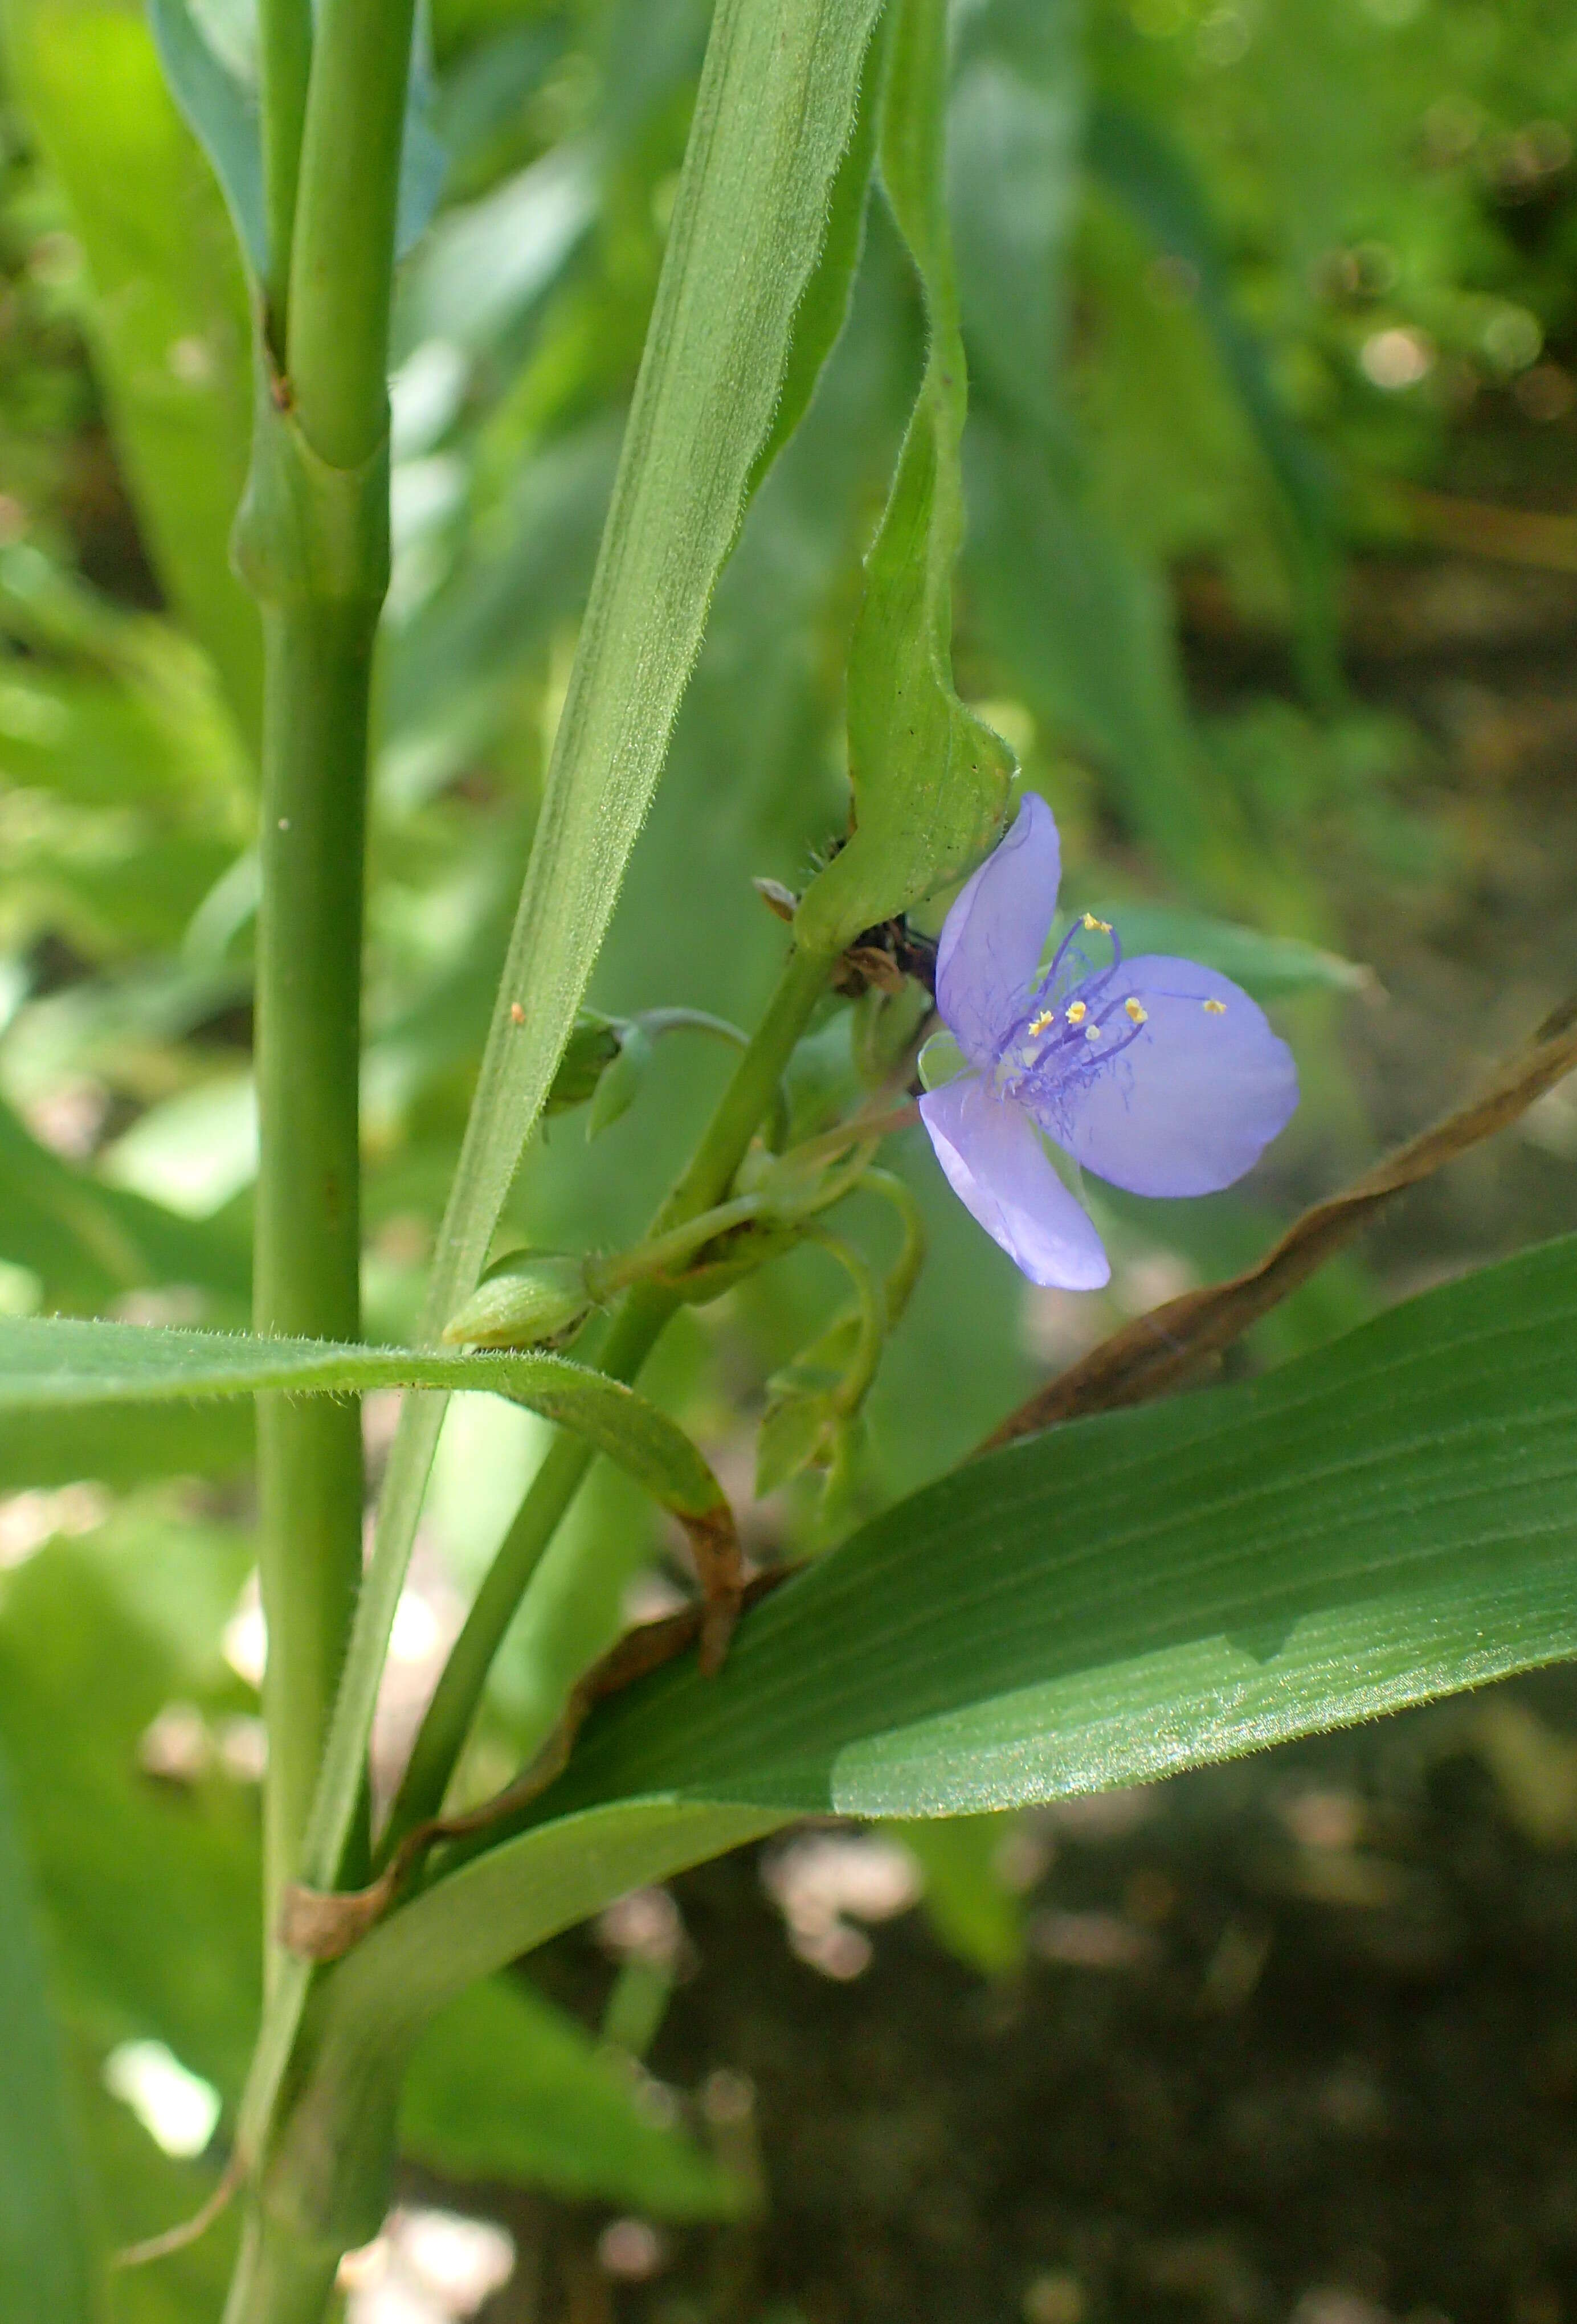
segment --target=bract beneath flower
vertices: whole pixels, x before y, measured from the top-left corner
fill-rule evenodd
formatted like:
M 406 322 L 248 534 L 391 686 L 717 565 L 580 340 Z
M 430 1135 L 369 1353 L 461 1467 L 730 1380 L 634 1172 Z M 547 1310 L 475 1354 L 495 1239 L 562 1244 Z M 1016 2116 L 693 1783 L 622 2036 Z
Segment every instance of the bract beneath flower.
M 950 1185 L 980 1222 L 1034 1283 L 1087 1290 L 1106 1282 L 1110 1268 L 1093 1225 L 1056 1174 L 1039 1141 L 1043 1131 L 1093 1173 L 1130 1192 L 1164 1197 L 1213 1193 L 1240 1178 L 1289 1119 L 1299 1096 L 1294 1059 L 1255 1002 L 1229 979 L 1196 963 L 1158 954 L 1124 960 L 1118 931 L 1087 916 L 1072 928 L 1047 967 L 1040 967 L 1060 881 L 1060 845 L 1049 807 L 1030 793 L 1006 838 L 962 890 L 947 918 L 937 951 L 937 1006 L 970 1070 L 921 1099 L 920 1112 Z

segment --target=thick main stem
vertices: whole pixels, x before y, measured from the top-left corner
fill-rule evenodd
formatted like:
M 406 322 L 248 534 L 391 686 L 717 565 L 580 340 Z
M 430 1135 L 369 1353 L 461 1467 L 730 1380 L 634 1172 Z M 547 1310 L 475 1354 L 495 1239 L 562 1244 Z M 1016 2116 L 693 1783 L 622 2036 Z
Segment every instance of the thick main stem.
M 354 469 L 369 458 L 388 432 L 387 361 L 394 241 L 415 0 L 323 0 L 304 126 L 289 291 L 288 368 L 296 410 L 316 453 L 340 469 Z
M 410 1828 L 438 1812 L 494 1657 L 517 1608 L 595 1456 L 583 1440 L 562 1434 L 549 1449 L 475 1597 L 424 1719 L 379 1852 L 385 1856 Z M 652 1222 L 654 1235 L 674 1229 L 717 1204 L 725 1195 L 756 1129 L 775 1101 L 782 1072 L 826 983 L 830 963 L 821 956 L 795 951 L 688 1166 Z M 673 1293 L 646 1284 L 632 1289 L 615 1318 L 599 1358 L 599 1368 L 613 1378 L 632 1382 L 680 1301 Z
M 340 2252 L 316 2241 L 283 2233 L 262 2209 L 254 2207 L 246 2217 L 226 2314 L 226 2323 L 255 2324 L 320 2324 L 333 2292 Z
M 364 807 L 372 623 L 367 608 L 306 595 L 267 607 L 262 903 L 257 976 L 257 1063 L 261 1134 L 256 1221 L 254 1312 L 259 1332 L 354 1342 L 360 1333 L 358 1093 Z M 355 1402 L 271 1396 L 259 1398 L 260 1572 L 270 1641 L 263 1696 L 271 1745 L 265 1812 L 265 1873 L 271 1916 L 281 1884 L 293 1877 L 359 1579 L 363 1483 L 359 1410 Z
M 260 1331 L 353 1340 L 360 1336 L 358 1093 L 364 825 L 372 653 L 388 576 L 387 345 L 395 216 L 414 0 L 319 0 L 303 90 L 303 44 L 313 21 L 302 0 L 263 0 L 272 305 L 260 344 L 253 467 L 235 538 L 236 562 L 264 611 L 265 670 L 263 900 L 257 990 L 260 1140 L 254 1305 Z M 265 1818 L 265 1915 L 273 1929 L 281 1886 L 296 1875 L 360 1580 L 363 1493 L 358 1406 L 260 1398 L 260 1569 L 270 1638 L 264 1695 L 270 1749 Z M 334 2240 L 272 2213 L 254 2176 L 242 2255 L 226 2312 L 230 2324 L 310 2324 L 332 2295 Z M 271 1984 L 284 1976 L 270 1946 Z
M 236 532 L 236 561 L 263 606 L 265 646 L 262 912 L 257 991 L 260 1139 L 254 1305 L 260 1331 L 351 1340 L 360 1337 L 358 1094 L 364 822 L 372 654 L 388 576 L 387 337 L 401 135 L 409 69 L 412 0 L 320 0 L 308 76 L 302 42 L 312 32 L 286 0 L 266 0 L 264 22 L 273 273 L 289 259 L 290 305 L 258 353 L 259 382 L 252 472 Z M 264 1902 L 272 1928 L 281 1886 L 295 1874 L 360 1579 L 363 1486 L 358 1410 L 355 1403 L 293 1403 L 280 1396 L 260 1398 L 261 1578 L 270 1642 L 264 1701 L 270 1736 Z M 281 322 L 286 370 L 277 369 Z

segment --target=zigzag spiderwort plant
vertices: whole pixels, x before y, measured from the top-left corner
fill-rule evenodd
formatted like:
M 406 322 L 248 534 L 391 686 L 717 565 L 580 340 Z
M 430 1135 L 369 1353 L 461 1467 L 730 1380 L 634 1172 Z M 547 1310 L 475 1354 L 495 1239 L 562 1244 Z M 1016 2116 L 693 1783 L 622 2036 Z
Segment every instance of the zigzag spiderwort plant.
M 775 1380 L 761 1442 L 762 1482 L 849 1462 L 863 1400 L 921 1259 L 914 1194 L 875 1157 L 900 1121 L 926 1010 L 911 982 L 859 1024 L 866 1101 L 835 1121 L 795 1120 L 781 1086 L 828 996 L 927 965 L 903 918 L 965 881 L 936 948 L 936 998 L 962 1067 L 918 1106 L 943 1167 L 976 1217 L 1037 1282 L 1103 1282 L 1105 1254 L 1038 1145 L 1044 1132 L 1099 1176 L 1145 1194 L 1193 1194 L 1238 1177 L 1285 1123 L 1297 1094 L 1289 1056 L 1250 997 L 1208 967 L 1120 950 L 1120 929 L 1081 919 L 1041 970 L 1059 868 L 1051 811 L 1031 796 L 1005 837 L 1011 754 L 953 689 L 950 576 L 961 538 L 964 358 L 942 195 L 948 26 L 943 1 L 854 0 L 719 0 L 639 385 L 492 1035 L 415 1351 L 357 1345 L 361 843 L 372 653 L 388 572 L 387 337 L 412 21 L 409 0 L 261 0 L 263 236 L 257 257 L 255 459 L 237 553 L 263 609 L 267 654 L 258 1013 L 262 1115 L 254 1339 L 51 1322 L 0 1326 L 5 1401 L 32 1406 L 258 1392 L 263 1583 L 268 1616 L 267 1999 L 225 2185 L 242 2188 L 245 2222 L 228 2324 L 318 2324 L 344 2251 L 376 2232 L 388 2198 L 401 2076 L 420 2029 L 448 1999 L 616 1895 L 806 1812 L 945 1814 L 1126 1781 L 1570 1651 L 1577 1258 L 1565 1248 L 1444 1294 L 1263 1385 L 1040 1436 L 911 1496 L 749 1613 L 736 1536 L 710 1466 L 632 1383 L 672 1317 L 810 1240 L 844 1267 L 854 1298 Z M 853 833 L 798 899 L 780 978 L 716 1105 L 647 1237 L 615 1254 L 517 1254 L 484 1276 L 508 1185 L 540 1113 L 558 1098 L 617 1106 L 662 1011 L 566 1047 L 748 491 L 805 407 L 843 314 L 876 157 L 883 192 L 915 268 L 929 328 L 926 370 L 866 570 L 847 669 Z M 558 1431 L 477 1591 L 380 1830 L 366 1809 L 370 1721 L 445 1391 L 460 1386 L 513 1397 Z M 691 1527 L 705 1600 L 664 1633 L 591 1670 L 567 1647 L 519 1782 L 465 1819 L 443 1813 L 498 1646 L 517 1620 L 550 1667 L 562 1605 L 588 1591 L 599 1544 L 558 1532 L 598 1450 L 610 1452 Z M 412 1388 L 364 1574 L 358 1388 Z M 857 1193 L 892 1204 L 902 1246 L 884 1281 L 832 1218 Z M 1541 1087 L 1571 1059 L 1540 1051 Z

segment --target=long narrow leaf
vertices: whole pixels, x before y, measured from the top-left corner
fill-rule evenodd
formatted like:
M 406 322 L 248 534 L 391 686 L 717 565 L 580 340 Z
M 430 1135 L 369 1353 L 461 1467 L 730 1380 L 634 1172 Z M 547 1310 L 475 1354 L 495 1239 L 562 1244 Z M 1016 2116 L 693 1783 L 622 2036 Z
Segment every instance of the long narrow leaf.
M 1339 616 L 1336 604 L 1338 503 L 1334 481 L 1277 388 L 1263 347 L 1237 311 L 1226 256 L 1204 188 L 1185 160 L 1161 132 L 1120 99 L 1104 94 L 1091 107 L 1085 152 L 1092 173 L 1129 209 L 1164 254 L 1182 261 L 1193 270 L 1202 320 L 1280 493 L 1289 522 L 1291 576 L 1299 594 L 1302 643 L 1309 676 L 1322 690 L 1339 686 Z
M 149 20 L 167 81 L 180 108 L 201 144 L 225 195 L 237 240 L 255 279 L 265 279 L 268 266 L 267 228 L 257 89 L 241 79 L 214 49 L 189 0 L 150 0 Z
M 645 1399 L 605 1376 L 548 1353 L 417 1351 L 55 1318 L 0 1320 L 0 1414 L 253 1394 L 261 1390 L 338 1394 L 404 1387 L 496 1392 L 587 1438 L 683 1517 L 704 1518 L 724 1508 L 724 1496 L 706 1462 L 681 1430 Z
M 890 1512 L 761 1609 L 743 1628 L 724 1675 L 700 1689 L 687 1668 L 663 1674 L 589 1728 L 564 1794 L 567 1807 L 648 1788 L 715 1801 L 863 1813 L 947 1812 L 1107 1786 L 1310 1732 L 1573 1651 L 1577 1635 L 1577 1236 L 1434 1291 L 1249 1386 L 1075 1423 L 970 1464 Z

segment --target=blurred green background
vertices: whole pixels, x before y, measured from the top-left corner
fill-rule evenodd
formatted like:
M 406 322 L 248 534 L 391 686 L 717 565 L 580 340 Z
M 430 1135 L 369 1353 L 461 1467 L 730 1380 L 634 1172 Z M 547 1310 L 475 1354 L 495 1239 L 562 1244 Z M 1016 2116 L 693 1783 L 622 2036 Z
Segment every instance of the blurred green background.
M 1095 1197 L 1117 1263 L 1107 1295 L 1031 1294 L 943 1190 L 923 1142 L 901 1154 L 933 1237 L 923 1284 L 886 1358 L 861 1460 L 833 1508 L 804 1480 L 748 1515 L 757 1555 L 800 1552 L 956 1460 L 1022 1393 L 1130 1314 L 1250 1258 L 1294 1209 L 1425 1118 L 1577 982 L 1571 752 L 1577 737 L 1577 22 L 1546 0 L 972 0 L 958 9 L 952 190 L 973 382 L 957 670 L 1058 815 L 1071 905 L 1122 906 L 1130 934 L 1214 959 L 1266 999 L 1299 1053 L 1305 1106 L 1250 1185 L 1196 1204 Z M 244 293 L 217 188 L 165 88 L 143 14 L 106 0 L 8 0 L 0 123 L 0 1310 L 242 1323 L 255 1130 L 248 1061 L 258 638 L 225 548 L 245 460 L 250 393 Z M 404 263 L 395 326 L 393 583 L 383 632 L 372 839 L 364 1086 L 369 1337 L 409 1332 L 477 1063 L 656 279 L 708 15 L 702 0 L 434 0 L 430 125 L 447 156 L 439 211 Z M 198 2200 L 217 2167 L 199 2098 L 193 2161 L 148 2132 L 154 2043 L 230 2105 L 253 2027 L 257 1751 L 245 1421 L 170 1408 L 149 1419 L 0 1432 L 0 1718 L 106 2240 L 152 2232 Z M 798 884 L 843 818 L 841 677 L 860 571 L 919 368 L 918 296 L 878 198 L 845 332 L 805 423 L 751 510 L 593 991 L 609 1011 L 683 1002 L 751 1023 L 782 948 L 752 876 Z M 452 2012 L 422 2054 L 407 2124 L 412 2167 L 622 2203 L 654 2218 L 724 2216 L 749 2202 L 725 2104 L 676 2127 L 673 2100 L 516 1978 Z M 1555 1092 L 1502 1147 L 1470 1158 L 1261 1328 L 1241 1361 L 1274 1361 L 1429 1278 L 1572 1222 L 1577 1108 Z M 614 1248 L 639 1230 L 727 1063 L 721 1047 L 665 1041 L 632 1110 L 591 1144 L 580 1113 L 554 1115 L 517 1182 L 510 1229 L 549 1245 Z M 384 1776 L 546 1433 L 519 1411 L 465 1398 L 448 1419 L 385 1704 Z M 809 1250 L 675 1331 L 656 1378 L 743 1503 L 767 1380 L 820 1325 L 839 1286 Z M 997 1874 L 1001 1832 L 961 1826 L 917 1840 L 941 1935 L 982 1974 L 1017 1958 L 1019 1908 Z M 672 1600 L 677 1549 L 632 1489 L 601 1475 L 574 1519 L 604 1542 L 602 1630 Z M 225 2230 L 188 2255 L 115 2285 L 115 2314 L 136 2322 L 217 2313 Z M 468 1780 L 497 1780 L 538 1675 L 506 1648 Z M 853 1088 L 847 1011 L 803 1056 L 798 1095 L 807 1111 Z M 195 17 L 244 85 L 253 36 L 244 0 L 206 0 Z M 638 1945 L 615 1992 L 614 2036 L 642 2026 Z

